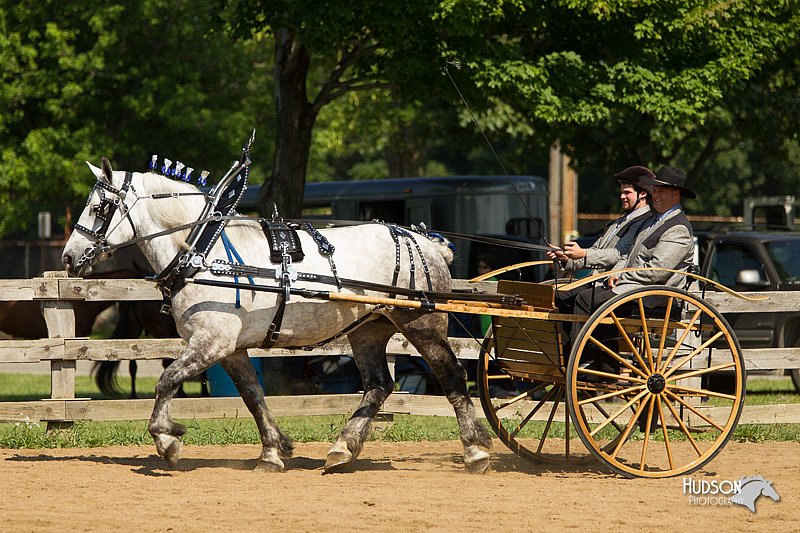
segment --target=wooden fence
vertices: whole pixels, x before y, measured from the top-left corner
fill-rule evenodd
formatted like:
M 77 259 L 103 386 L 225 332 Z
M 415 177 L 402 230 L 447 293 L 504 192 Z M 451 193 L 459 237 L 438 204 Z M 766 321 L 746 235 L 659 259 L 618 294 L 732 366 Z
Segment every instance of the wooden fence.
M 40 300 L 48 329 L 49 338 L 34 340 L 0 340 L 0 362 L 28 363 L 49 362 L 51 366 L 51 397 L 45 400 L 24 402 L 0 402 L 0 421 L 41 420 L 53 425 L 81 420 L 132 420 L 149 419 L 154 399 L 130 400 L 95 400 L 75 397 L 75 370 L 77 360 L 129 360 L 175 358 L 184 343 L 179 339 L 94 340 L 74 337 L 75 321 L 71 301 L 161 300 L 161 295 L 152 282 L 141 280 L 79 279 L 66 277 L 57 272 L 48 272 L 41 278 L 0 281 L 0 301 Z M 303 415 L 348 414 L 358 404 L 360 394 L 304 396 L 270 396 L 267 401 L 271 410 L 276 416 Z M 241 398 L 189 398 L 173 400 L 170 414 L 177 419 L 250 417 Z M 788 312 L 800 309 L 794 292 L 768 292 L 769 300 L 757 302 L 743 301 L 722 293 L 706 293 L 706 300 L 723 312 Z M 445 416 L 453 416 L 453 411 L 445 397 L 395 393 L 390 396 L 383 408 L 384 412 Z M 771 349 L 743 350 L 747 370 L 800 369 L 800 347 Z M 800 423 L 800 404 L 746 406 L 739 422 L 749 424 Z M 351 353 L 345 338 L 313 350 L 248 350 L 251 357 L 322 356 Z M 474 339 L 450 338 L 451 344 L 459 359 L 478 359 L 479 347 Z M 392 355 L 420 355 L 402 336 L 391 338 L 387 352 Z M 495 283 L 486 282 L 469 286 L 491 291 L 495 289 Z M 468 284 L 462 280 L 454 280 L 454 288 L 465 288 Z

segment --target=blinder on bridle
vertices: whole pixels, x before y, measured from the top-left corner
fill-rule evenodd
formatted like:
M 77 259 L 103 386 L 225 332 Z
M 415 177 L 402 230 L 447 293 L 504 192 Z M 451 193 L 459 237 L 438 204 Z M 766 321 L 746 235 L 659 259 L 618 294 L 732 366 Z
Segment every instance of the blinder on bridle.
M 107 233 L 116 210 L 120 209 L 123 216 L 129 221 L 135 238 L 137 234 L 136 229 L 129 214 L 130 210 L 124 202 L 129 190 L 136 192 L 131 183 L 133 174 L 126 171 L 121 189 L 117 189 L 109 183 L 98 179 L 89 195 L 87 203 L 91 202 L 92 195 L 97 192 L 100 198 L 100 203 L 92 207 L 92 211 L 97 220 L 101 221 L 100 229 L 94 230 L 80 224 L 75 224 L 75 229 L 94 238 L 95 242 L 85 249 L 81 257 L 76 264 L 76 268 L 95 257 L 98 251 L 102 253 L 108 250 L 107 241 Z M 111 193 L 112 197 L 107 196 L 106 192 Z

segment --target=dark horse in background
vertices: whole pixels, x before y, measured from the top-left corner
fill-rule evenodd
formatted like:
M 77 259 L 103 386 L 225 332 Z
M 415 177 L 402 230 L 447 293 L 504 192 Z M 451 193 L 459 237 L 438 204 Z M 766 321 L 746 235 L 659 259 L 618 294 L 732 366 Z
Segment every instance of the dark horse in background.
M 119 320 L 111 336 L 114 339 L 135 339 L 146 333 L 155 338 L 179 338 L 174 320 L 171 316 L 160 313 L 161 301 L 121 301 L 118 305 Z M 93 372 L 96 383 L 101 392 L 108 396 L 115 396 L 121 394 L 116 382 L 116 374 L 121 363 L 117 361 L 99 361 L 94 363 Z M 137 360 L 129 360 L 129 371 L 131 379 L 131 399 L 137 399 L 136 378 L 138 369 Z M 205 372 L 199 377 L 201 384 L 201 396 L 209 397 Z M 171 359 L 162 359 L 163 368 L 167 368 L 172 361 Z M 179 398 L 187 396 L 181 387 L 178 393 Z

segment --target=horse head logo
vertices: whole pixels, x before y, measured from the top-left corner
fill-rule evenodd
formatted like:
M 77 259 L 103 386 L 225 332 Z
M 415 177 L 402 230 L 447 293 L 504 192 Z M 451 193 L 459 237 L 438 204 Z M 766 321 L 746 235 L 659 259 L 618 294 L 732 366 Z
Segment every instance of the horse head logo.
M 766 496 L 775 501 L 779 501 L 780 497 L 775 489 L 772 485 L 772 482 L 765 479 L 761 476 L 749 476 L 739 480 L 741 489 L 738 495 L 732 497 L 730 502 L 747 507 L 751 512 L 755 512 L 755 504 L 757 499 L 761 496 Z

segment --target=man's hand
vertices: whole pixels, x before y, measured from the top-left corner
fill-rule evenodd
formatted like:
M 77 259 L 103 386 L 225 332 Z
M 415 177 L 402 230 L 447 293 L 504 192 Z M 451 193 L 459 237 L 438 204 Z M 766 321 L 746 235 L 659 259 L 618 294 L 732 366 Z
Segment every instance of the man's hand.
M 566 263 L 568 259 L 563 250 L 551 245 L 552 250 L 546 250 L 545 255 L 551 260 L 558 260 L 562 263 Z
M 606 279 L 605 285 L 608 289 L 612 289 L 616 286 L 620 279 L 618 276 L 613 276 Z
M 580 259 L 586 257 L 586 250 L 582 248 L 579 244 L 573 241 L 574 242 L 569 242 L 564 245 L 564 254 L 567 258 L 572 259 Z

